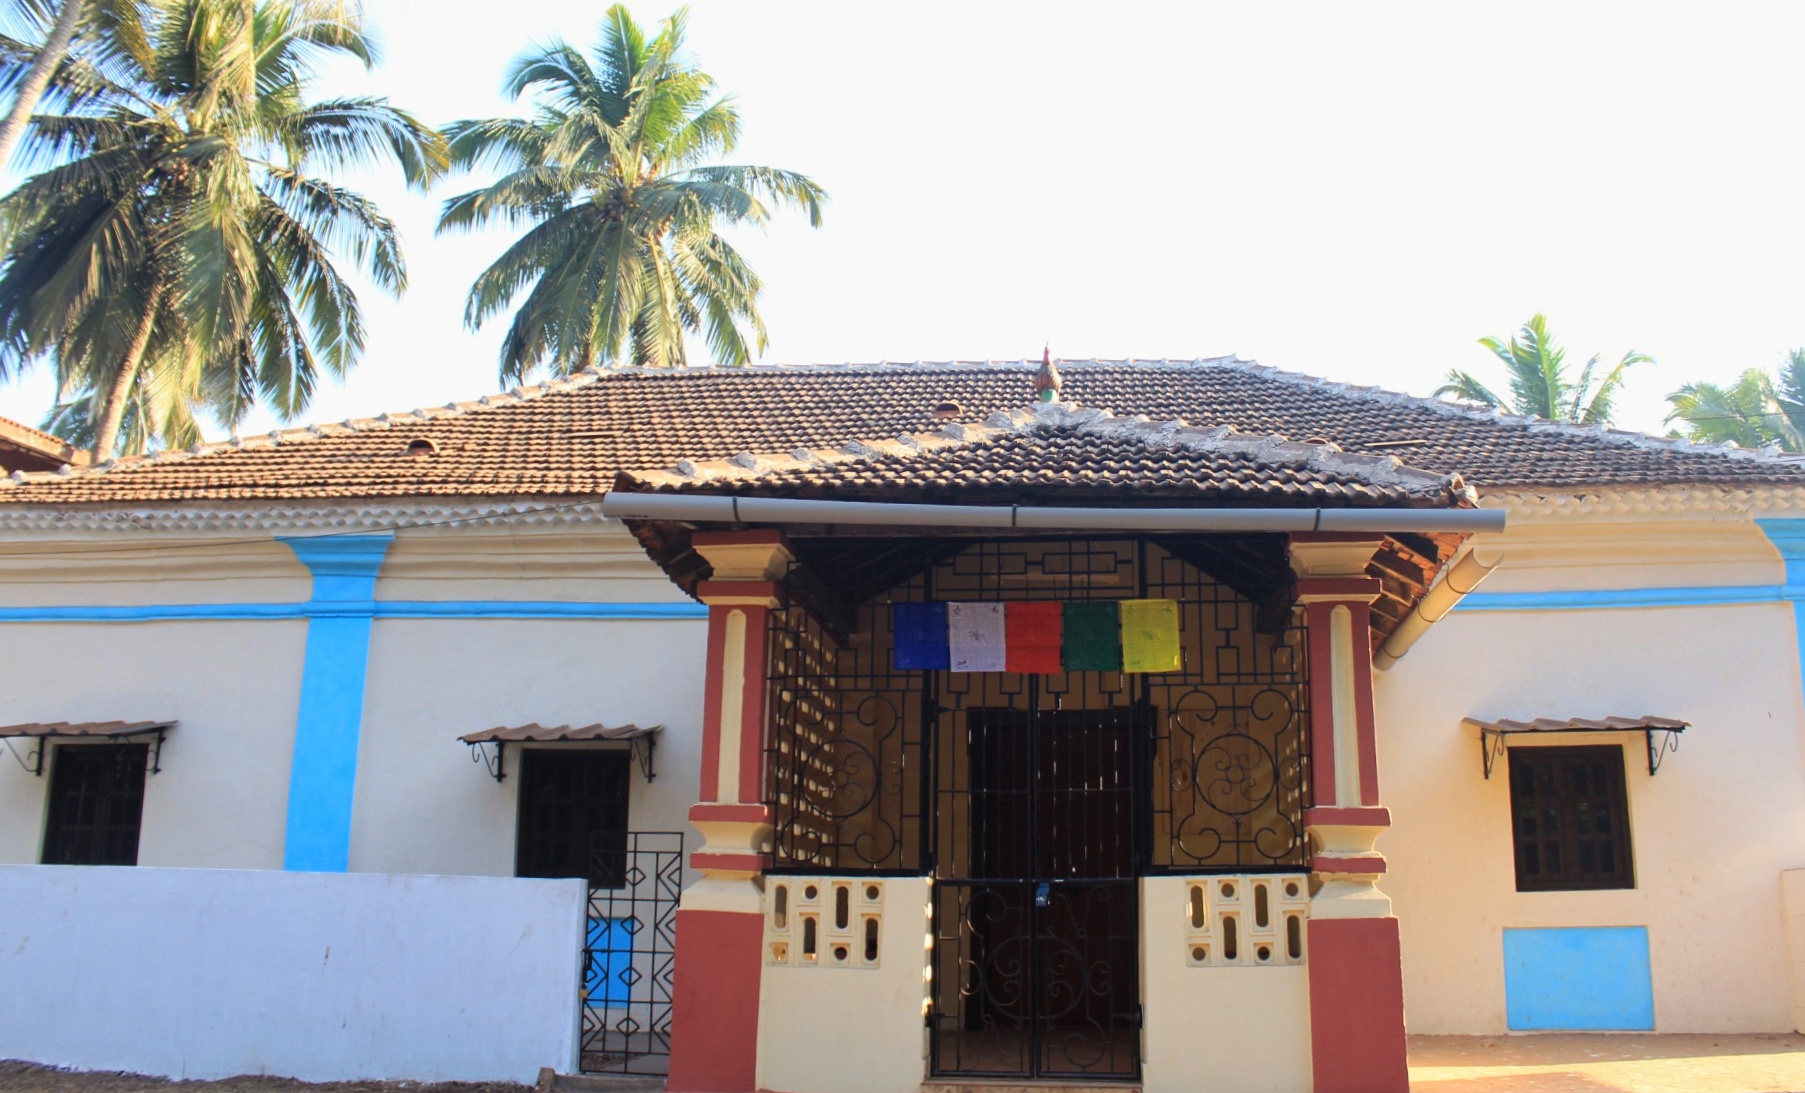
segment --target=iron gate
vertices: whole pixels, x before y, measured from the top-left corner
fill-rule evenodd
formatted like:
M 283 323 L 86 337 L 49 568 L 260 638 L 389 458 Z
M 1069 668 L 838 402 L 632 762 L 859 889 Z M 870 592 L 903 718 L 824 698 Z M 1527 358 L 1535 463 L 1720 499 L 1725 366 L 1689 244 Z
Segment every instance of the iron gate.
M 934 994 L 930 1014 L 932 1066 L 936 1074 L 1024 1078 L 1075 1077 L 1127 1080 L 1138 1076 L 1140 1013 L 1138 994 L 1138 888 L 1144 859 L 1146 711 L 1140 707 L 1044 709 L 1041 681 L 1030 676 L 1016 706 L 943 709 L 943 738 L 962 737 L 935 795 L 941 825 L 936 886 Z
M 593 834 L 590 845 L 590 882 L 583 964 L 581 1067 L 582 1071 L 665 1076 L 669 1069 L 676 910 L 682 889 L 683 835 L 677 832 L 629 832 Z

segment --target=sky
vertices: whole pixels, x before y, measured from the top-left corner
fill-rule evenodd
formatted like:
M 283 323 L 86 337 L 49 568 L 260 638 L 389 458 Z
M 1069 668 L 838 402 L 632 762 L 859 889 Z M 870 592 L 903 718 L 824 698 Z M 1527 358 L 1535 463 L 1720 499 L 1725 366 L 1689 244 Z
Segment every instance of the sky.
M 1279 368 L 1428 395 L 1452 367 L 1504 382 L 1479 336 L 1506 335 L 1540 310 L 1576 365 L 1595 352 L 1612 362 L 1632 347 L 1656 358 L 1632 369 L 1618 408 L 1619 426 L 1664 432 L 1665 395 L 1689 380 L 1727 382 L 1805 342 L 1805 87 L 1797 77 L 1805 4 L 1067 3 L 828 3 L 692 0 L 690 49 L 741 107 L 743 140 L 729 159 L 807 172 L 831 194 L 820 230 L 793 213 L 735 239 L 764 279 L 770 362 L 1038 357 L 1190 357 L 1238 354 Z M 469 282 L 511 239 L 506 232 L 434 238 L 439 201 L 484 180 L 454 177 L 429 196 L 407 191 L 392 170 L 334 176 L 376 198 L 401 227 L 413 278 L 398 303 L 366 286 L 369 347 L 348 381 L 324 388 L 297 424 L 443 404 L 498 390 L 495 355 L 506 317 L 472 333 L 461 318 Z M 432 123 L 525 111 L 498 93 L 506 62 L 535 41 L 594 42 L 603 5 L 571 0 L 365 0 L 386 57 L 375 72 L 339 67 L 323 75 L 319 94 L 380 93 Z M 44 373 L 0 388 L 0 414 L 36 423 L 53 393 Z M 673 5 L 633 4 L 642 23 L 663 18 Z M 281 424 L 259 414 L 246 433 Z

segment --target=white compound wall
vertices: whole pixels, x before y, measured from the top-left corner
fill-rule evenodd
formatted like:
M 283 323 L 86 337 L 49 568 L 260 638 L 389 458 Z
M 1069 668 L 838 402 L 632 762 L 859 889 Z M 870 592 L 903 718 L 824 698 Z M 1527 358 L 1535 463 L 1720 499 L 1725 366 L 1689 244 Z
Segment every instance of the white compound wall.
M 283 1075 L 309 1080 L 395 1079 L 532 1082 L 544 1065 L 569 1073 L 577 1064 L 579 982 L 586 896 L 583 881 L 126 867 L 0 866 L 0 1056 L 80 1069 L 117 1070 L 177 1078 L 214 1079 L 243 1074 Z

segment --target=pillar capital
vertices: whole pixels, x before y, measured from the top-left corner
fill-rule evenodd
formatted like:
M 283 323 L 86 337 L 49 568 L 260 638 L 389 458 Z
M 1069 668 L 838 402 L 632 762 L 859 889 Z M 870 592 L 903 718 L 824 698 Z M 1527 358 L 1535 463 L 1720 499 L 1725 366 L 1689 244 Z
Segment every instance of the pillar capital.
M 1382 593 L 1382 582 L 1377 578 L 1362 576 L 1344 577 L 1301 577 L 1296 583 L 1296 602 L 1304 604 L 1342 602 L 1347 603 L 1370 604 Z
M 690 546 L 712 566 L 712 581 L 723 582 L 758 581 L 774 581 L 782 579 L 795 559 L 783 532 L 773 529 L 732 532 L 697 532 L 692 537 Z
M 1384 536 L 1365 533 L 1294 533 L 1289 537 L 1288 554 L 1291 567 L 1299 578 L 1365 577 L 1367 565 L 1384 542 Z
M 696 588 L 697 599 L 710 607 L 729 606 L 745 606 L 767 608 L 774 608 L 782 605 L 781 586 L 776 581 L 756 580 L 707 580 L 699 583 Z

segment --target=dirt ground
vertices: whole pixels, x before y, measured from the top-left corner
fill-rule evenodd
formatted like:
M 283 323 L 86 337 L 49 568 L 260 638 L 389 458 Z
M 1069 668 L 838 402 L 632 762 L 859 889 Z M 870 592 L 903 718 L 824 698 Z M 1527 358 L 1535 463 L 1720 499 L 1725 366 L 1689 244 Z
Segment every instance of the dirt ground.
M 1805 1035 L 1653 1035 L 1543 1034 L 1507 1037 L 1412 1036 L 1410 1043 L 1412 1093 L 1805 1093 Z M 63 1071 L 24 1063 L 0 1061 L 0 1093 L 532 1093 L 528 1087 L 504 1083 L 458 1083 L 352 1082 L 312 1084 L 286 1079 L 247 1076 L 212 1082 L 165 1080 L 125 1074 Z
M 531 1087 L 507 1083 L 458 1083 L 358 1082 L 308 1083 L 290 1079 L 245 1076 L 208 1082 L 183 1080 L 176 1081 L 119 1073 L 66 1071 L 13 1061 L 0 1061 L 0 1091 L 7 1093 L 190 1093 L 352 1093 L 531 1093 Z
M 1410 1072 L 1413 1093 L 1800 1093 L 1805 1090 L 1805 1035 L 1539 1034 L 1527 1036 L 1493 1037 L 1410 1037 Z

